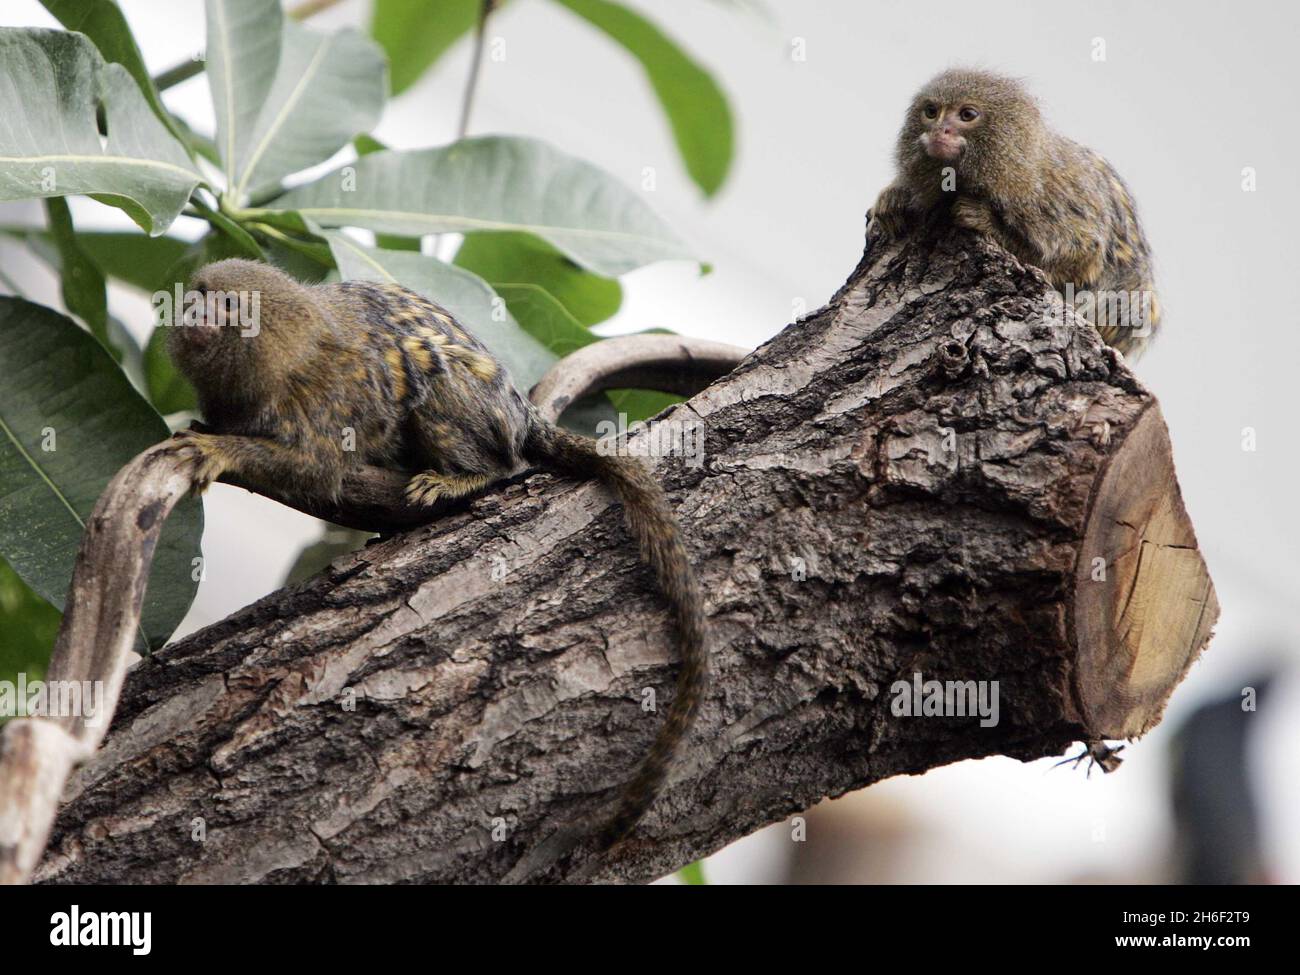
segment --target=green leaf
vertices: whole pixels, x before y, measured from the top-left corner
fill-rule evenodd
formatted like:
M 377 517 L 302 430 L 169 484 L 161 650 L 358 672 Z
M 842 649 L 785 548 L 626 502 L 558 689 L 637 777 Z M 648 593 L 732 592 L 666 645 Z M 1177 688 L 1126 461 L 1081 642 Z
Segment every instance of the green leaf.
M 404 251 L 390 251 L 366 247 L 341 232 L 324 232 L 343 278 L 398 283 L 424 295 L 445 308 L 472 331 L 506 366 L 516 384 L 523 390 L 534 384 L 557 359 L 544 346 L 522 329 L 486 283 L 472 273 L 425 255 Z
M 733 120 L 726 96 L 712 76 L 684 52 L 654 24 L 629 8 L 609 0 L 556 0 L 621 45 L 641 64 L 667 116 L 679 151 L 692 179 L 707 196 L 712 196 L 725 181 L 733 156 Z
M 227 257 L 242 257 L 254 260 L 264 260 L 263 251 L 252 234 L 236 221 L 222 212 L 211 209 L 196 201 L 192 204 L 212 226 L 213 230 L 225 237 L 228 245 Z
M 473 28 L 477 21 L 482 0 L 375 0 L 370 30 L 373 37 L 383 48 L 388 58 L 393 96 L 405 91 L 459 39 Z
M 154 113 L 172 132 L 177 138 L 185 139 L 171 114 L 163 104 L 125 17 L 115 0 L 40 0 L 44 7 L 67 29 L 85 34 L 96 46 L 105 60 L 123 65 L 136 82 Z
M 0 642 L 0 681 L 16 681 L 19 674 L 25 674 L 28 682 L 43 679 L 62 615 L 31 590 L 4 560 L 0 558 L 0 632 L 4 635 Z M 0 713 L 0 725 L 9 717 Z
M 519 233 L 480 233 L 467 235 L 453 262 L 475 273 L 494 287 L 505 284 L 532 284 L 540 287 L 556 300 L 582 325 L 596 324 L 614 315 L 622 303 L 622 289 L 618 281 L 587 272 L 537 236 Z
M 639 196 L 599 168 L 534 139 L 495 136 L 463 140 L 441 149 L 376 152 L 316 181 L 288 192 L 276 201 L 279 209 L 296 211 L 304 218 L 327 227 L 354 226 L 385 233 L 416 235 L 447 232 L 520 231 L 538 235 L 585 268 L 612 277 L 659 260 L 692 258 L 684 244 Z M 253 210 L 247 213 L 274 215 L 273 211 Z
M 679 869 L 677 873 L 678 878 L 684 885 L 709 885 L 703 869 L 703 861 L 697 860 Z
M 193 388 L 175 367 L 170 358 L 166 344 L 167 329 L 159 327 L 152 332 L 144 351 L 145 386 L 151 403 L 158 412 L 164 415 L 185 411 L 198 412 L 197 396 Z
M 77 240 L 80 247 L 103 273 L 151 294 L 163 286 L 167 273 L 185 253 L 189 245 L 184 241 L 167 236 L 149 237 L 138 233 L 87 231 L 78 231 Z
M 220 171 L 221 167 L 221 158 L 214 140 L 191 127 L 187 121 L 175 114 L 169 112 L 169 117 L 173 130 L 177 132 L 182 141 L 193 151 L 202 156 Z
M 376 246 L 382 249 L 397 250 L 420 251 L 421 247 L 421 239 L 416 237 L 382 234 L 376 234 Z M 354 139 L 354 146 L 359 156 L 368 155 L 375 152 L 386 151 L 389 147 L 368 135 L 362 135 Z
M 328 159 L 358 133 L 369 131 L 378 121 L 385 99 L 385 65 L 383 53 L 373 41 L 356 31 L 346 30 L 326 35 L 287 22 L 283 26 L 283 42 L 277 75 L 259 115 L 253 135 L 237 160 L 238 183 L 232 195 L 239 201 L 260 188 L 278 183 L 283 177 Z
M 104 275 L 152 294 L 168 281 L 168 273 L 191 245 L 174 237 L 151 237 L 126 230 L 77 230 L 77 245 Z M 47 263 L 57 270 L 61 268 L 60 252 L 48 231 L 38 227 L 0 226 L 0 232 L 23 242 Z M 113 332 L 112 320 L 109 320 L 109 333 Z
M 626 415 L 628 423 L 647 420 L 673 404 L 683 402 L 684 398 L 674 394 L 651 390 L 619 389 L 606 391 L 615 412 Z
M 134 80 L 121 64 L 107 64 L 86 36 L 60 31 L 0 28 L 0 91 L 8 92 L 0 131 L 0 201 L 86 194 L 123 209 L 148 233 L 159 234 L 172 223 L 201 179 L 186 151 L 150 109 Z M 96 119 L 98 105 L 103 104 L 107 126 L 106 140 L 102 143 Z
M 40 596 L 61 609 L 87 516 L 109 479 L 138 452 L 168 436 L 167 428 L 155 411 L 138 395 L 101 345 L 64 315 L 21 299 L 0 297 L 0 372 L 6 379 L 0 390 L 0 553 Z M 200 555 L 201 510 L 196 500 L 183 501 L 163 528 L 143 609 L 142 628 L 151 647 L 160 646 L 183 617 L 196 591 L 190 560 Z
M 112 277 L 150 293 L 158 290 L 172 266 L 183 256 L 191 245 L 181 240 L 167 236 L 153 237 L 130 231 L 82 231 L 77 232 L 77 244 L 106 276 Z M 15 226 L 0 226 L 0 232 L 24 242 L 39 256 L 57 269 L 59 265 L 59 254 L 48 229 Z
M 526 331 L 559 359 L 597 340 L 596 336 L 574 318 L 560 302 L 539 286 L 531 284 L 497 284 L 491 286 L 505 302 L 511 314 Z
M 238 160 L 246 159 L 259 115 L 271 91 L 280 57 L 283 16 L 279 0 L 206 0 L 207 44 L 206 65 L 217 124 L 217 146 L 224 164 L 228 189 L 237 186 Z
M 353 140 L 354 147 L 359 156 L 367 155 L 376 152 L 387 150 L 389 147 L 372 136 L 368 134 L 357 135 Z
M 57 250 L 63 302 L 66 309 L 81 318 L 100 342 L 111 351 L 108 333 L 107 291 L 104 273 L 82 248 L 74 228 L 68 204 L 63 197 L 51 197 L 45 201 L 50 236 Z
M 107 321 L 108 342 L 107 347 L 110 353 L 136 390 L 143 393 L 146 387 L 144 374 L 143 351 L 130 330 L 119 318 L 110 314 Z
M 63 251 L 55 242 L 54 235 L 50 230 L 0 227 L 0 231 L 24 242 L 60 276 L 63 286 L 64 304 L 83 318 L 98 315 L 98 299 L 94 293 L 106 275 L 85 242 L 95 234 L 75 233 L 69 242 L 65 240 Z M 106 312 L 106 287 L 104 297 L 103 333 L 92 331 L 118 363 L 136 388 L 144 389 L 143 353 L 130 331 L 119 319 Z M 75 265 L 83 270 L 84 278 L 94 282 L 85 296 L 75 290 L 69 295 L 70 277 L 67 269 Z M 151 244 L 168 238 L 150 238 L 144 235 L 124 232 L 106 235 Z M 68 302 L 85 302 L 87 308 L 81 312 Z M 68 216 L 67 233 L 71 234 L 72 228 Z M 62 197 L 47 202 L 62 203 Z
M 492 286 L 506 303 L 511 314 L 523 329 L 557 358 L 562 358 L 600 339 L 572 316 L 562 304 L 536 284 L 496 284 Z M 682 401 L 682 397 L 672 394 L 646 390 L 616 389 L 595 396 L 571 417 L 566 417 L 572 426 L 590 435 L 599 419 L 613 419 L 620 413 L 625 414 L 629 423 L 647 419 L 673 404 Z

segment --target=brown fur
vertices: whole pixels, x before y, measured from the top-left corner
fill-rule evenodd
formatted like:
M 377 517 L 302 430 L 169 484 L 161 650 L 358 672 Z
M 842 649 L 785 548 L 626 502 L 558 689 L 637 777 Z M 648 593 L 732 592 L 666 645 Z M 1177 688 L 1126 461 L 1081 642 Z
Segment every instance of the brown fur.
M 900 235 L 930 214 L 946 208 L 956 224 L 990 236 L 1023 261 L 1041 268 L 1057 291 L 1073 286 L 1076 312 L 1097 325 L 1104 340 L 1130 356 L 1144 349 L 1160 324 L 1160 308 L 1155 296 L 1150 254 L 1129 189 L 1104 158 L 1049 129 L 1036 104 L 1019 81 L 982 71 L 954 69 L 941 74 L 922 87 L 909 107 L 896 146 L 897 179 L 881 193 L 870 215 L 872 228 L 889 237 Z M 924 143 L 946 127 L 965 140 L 957 158 L 935 158 Z M 1108 318 L 1105 308 L 1132 299 L 1134 314 Z M 968 123 L 959 115 L 965 107 L 978 111 L 978 117 Z M 1143 302 L 1149 302 L 1147 316 L 1139 317 Z
M 214 298 L 204 325 L 174 327 L 168 341 L 173 360 L 195 387 L 209 432 L 179 434 L 198 456 L 196 487 L 201 490 L 223 473 L 233 473 L 248 482 L 306 496 L 337 497 L 348 465 L 364 463 L 412 472 L 406 495 L 416 505 L 468 495 L 531 464 L 606 484 L 622 502 L 628 526 L 670 604 L 682 665 L 665 723 L 598 840 L 606 850 L 629 833 L 655 799 L 695 717 L 708 682 L 703 603 L 673 513 L 659 485 L 636 458 L 600 454 L 593 441 L 566 432 L 544 420 L 513 385 L 503 365 L 443 308 L 400 286 L 358 282 L 305 286 L 269 265 L 229 259 L 200 269 L 191 288 Z M 252 308 L 255 294 L 261 302 L 256 330 L 217 326 Z

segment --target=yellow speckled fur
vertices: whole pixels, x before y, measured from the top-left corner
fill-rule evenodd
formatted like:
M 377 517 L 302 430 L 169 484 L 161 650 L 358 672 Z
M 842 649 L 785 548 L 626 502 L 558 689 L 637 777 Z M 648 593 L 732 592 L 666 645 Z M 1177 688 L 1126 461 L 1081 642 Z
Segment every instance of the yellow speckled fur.
M 363 463 L 411 472 L 407 500 L 420 506 L 471 494 L 533 463 L 577 478 L 601 480 L 621 499 L 627 524 L 669 603 L 681 659 L 677 685 L 664 722 L 644 762 L 622 794 L 616 811 L 598 839 L 606 850 L 628 834 L 655 799 L 697 713 L 708 682 L 703 603 L 676 520 L 660 487 L 638 459 L 599 453 L 593 441 L 569 433 L 544 420 L 514 386 L 506 370 L 479 341 L 434 302 L 398 285 L 357 282 L 308 286 L 265 264 L 229 259 L 201 268 L 191 289 L 214 297 L 201 325 L 172 328 L 168 346 L 175 363 L 195 387 L 209 431 L 178 434 L 198 456 L 195 481 L 199 490 L 226 472 L 252 484 L 309 497 L 337 498 L 348 465 Z M 237 322 L 245 301 L 252 308 L 255 294 L 260 311 L 256 335 L 222 325 Z

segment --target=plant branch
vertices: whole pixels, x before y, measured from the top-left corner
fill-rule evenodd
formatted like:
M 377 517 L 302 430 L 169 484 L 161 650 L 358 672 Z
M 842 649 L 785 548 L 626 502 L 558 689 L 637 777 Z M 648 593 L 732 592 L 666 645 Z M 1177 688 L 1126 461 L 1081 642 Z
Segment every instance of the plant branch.
M 464 92 L 457 132 L 457 139 L 463 139 L 467 135 L 473 103 L 481 72 L 482 57 L 485 45 L 487 22 L 496 5 L 496 0 L 481 0 L 479 16 L 477 22 L 469 75 Z

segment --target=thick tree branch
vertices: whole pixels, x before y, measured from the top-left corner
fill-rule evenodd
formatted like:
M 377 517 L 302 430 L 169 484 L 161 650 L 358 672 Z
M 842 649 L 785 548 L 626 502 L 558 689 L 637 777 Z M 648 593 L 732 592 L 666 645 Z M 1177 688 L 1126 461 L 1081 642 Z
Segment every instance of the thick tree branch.
M 660 420 L 705 428 L 703 464 L 678 456 L 657 459 L 708 596 L 715 683 L 670 787 L 630 841 L 606 862 L 571 865 L 596 880 L 649 880 L 824 797 L 968 757 L 1058 755 L 1071 741 L 1138 736 L 1157 722 L 1168 695 L 1208 640 L 1218 607 L 1173 477 L 1167 434 L 1156 403 L 1090 327 L 1047 321 L 1061 307 L 1039 275 L 978 238 L 956 233 L 870 252 L 828 306 L 784 330 L 731 373 Z M 552 839 L 605 815 L 653 736 L 659 718 L 641 703 L 671 695 L 674 664 L 662 606 L 632 550 L 616 506 L 600 488 L 538 475 L 495 491 L 432 525 L 373 545 L 142 662 L 129 675 L 104 749 L 72 778 L 39 879 L 56 882 L 556 880 Z M 919 673 L 926 679 L 999 681 L 999 720 L 896 717 L 890 687 Z

